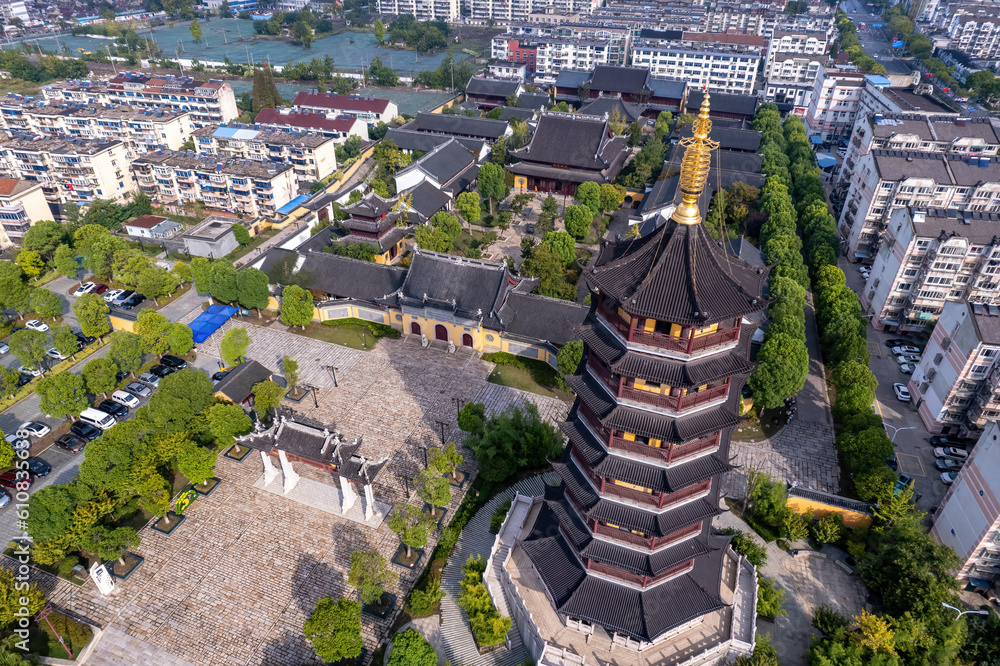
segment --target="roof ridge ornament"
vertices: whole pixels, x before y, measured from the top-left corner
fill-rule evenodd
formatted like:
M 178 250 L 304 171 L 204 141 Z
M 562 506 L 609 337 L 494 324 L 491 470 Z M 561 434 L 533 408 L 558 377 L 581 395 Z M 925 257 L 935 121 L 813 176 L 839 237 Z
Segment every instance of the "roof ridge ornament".
M 693 132 L 691 137 L 681 139 L 680 143 L 686 148 L 681 164 L 680 183 L 682 201 L 670 218 L 679 224 L 696 225 L 702 222 L 698 201 L 704 190 L 711 167 L 711 151 L 718 148 L 719 143 L 708 139 L 712 126 L 710 115 L 710 94 L 706 89 L 698 117 L 693 121 Z

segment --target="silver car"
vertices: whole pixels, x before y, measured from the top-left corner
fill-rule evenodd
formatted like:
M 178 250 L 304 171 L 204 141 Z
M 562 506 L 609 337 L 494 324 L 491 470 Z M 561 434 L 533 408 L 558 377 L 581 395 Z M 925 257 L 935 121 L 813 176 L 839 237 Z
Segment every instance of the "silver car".
M 151 373 L 143 373 L 138 377 L 139 381 L 151 387 L 156 388 L 160 382 L 161 378 Z
M 149 386 L 146 385 L 139 382 L 130 382 L 125 387 L 127 390 L 141 397 L 148 397 L 152 392 Z

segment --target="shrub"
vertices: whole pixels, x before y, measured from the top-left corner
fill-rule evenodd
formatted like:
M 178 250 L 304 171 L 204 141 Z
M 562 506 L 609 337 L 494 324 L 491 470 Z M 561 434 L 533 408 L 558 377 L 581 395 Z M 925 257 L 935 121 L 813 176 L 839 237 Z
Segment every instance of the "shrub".
M 784 616 L 788 614 L 782 607 L 785 591 L 776 587 L 773 580 L 763 576 L 758 577 L 758 604 L 757 609 L 758 615 L 766 618 L 772 620 L 779 616 Z
M 844 522 L 842 514 L 831 512 L 811 525 L 811 530 L 814 538 L 821 543 L 836 543 L 840 538 L 844 528 Z
M 329 320 L 323 321 L 321 325 L 332 327 L 355 326 L 362 326 L 368 328 L 372 335 L 377 338 L 386 337 L 393 339 L 397 339 L 401 337 L 401 332 L 387 325 L 369 321 L 358 318 L 342 318 L 344 319 Z
M 68 647 L 76 654 L 91 641 L 92 633 L 90 627 L 58 612 L 52 612 L 47 617 L 49 623 L 42 623 L 41 628 L 47 634 L 50 646 L 58 645 L 56 634 L 62 637 Z
M 826 605 L 821 605 L 816 611 L 812 624 L 820 632 L 825 635 L 833 635 L 839 630 L 848 628 L 848 620 L 830 607 Z
M 404 607 L 406 612 L 415 617 L 425 617 L 433 614 L 438 606 L 438 602 L 446 595 L 441 589 L 440 580 L 436 577 L 431 577 L 425 589 L 414 589 Z
M 499 645 L 505 641 L 511 626 L 511 618 L 502 616 L 495 608 L 483 580 L 486 564 L 480 555 L 471 556 L 463 568 L 464 578 L 461 582 L 462 591 L 457 604 L 468 614 L 471 629 L 479 647 L 490 647 Z
M 781 530 L 781 536 L 791 541 L 796 541 L 807 538 L 809 534 L 809 524 L 806 518 L 799 514 L 789 511 L 782 521 Z
M 73 568 L 79 563 L 79 558 L 76 556 L 68 556 L 59 563 L 58 568 L 58 575 L 64 578 L 68 578 L 73 575 L 72 572 Z
M 498 506 L 491 517 L 490 524 L 490 529 L 491 533 L 495 534 L 499 533 L 503 523 L 512 504 L 513 499 L 508 499 L 507 501 Z
M 765 565 L 767 560 L 767 551 L 766 546 L 760 544 L 751 536 L 739 530 L 732 528 L 724 528 L 720 532 L 725 535 L 735 535 L 730 544 L 736 552 L 746 557 L 748 561 L 756 567 L 761 567 Z

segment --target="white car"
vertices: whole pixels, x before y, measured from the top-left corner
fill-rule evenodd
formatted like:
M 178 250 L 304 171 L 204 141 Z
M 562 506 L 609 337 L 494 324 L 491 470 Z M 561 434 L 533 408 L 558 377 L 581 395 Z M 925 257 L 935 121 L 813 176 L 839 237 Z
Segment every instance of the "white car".
M 117 403 L 130 408 L 135 408 L 139 406 L 140 401 L 134 394 L 121 390 L 115 390 L 111 396 L 111 400 Z
M 95 287 L 95 283 L 91 282 L 84 282 L 77 288 L 73 294 L 73 297 L 77 298 L 83 295 L 90 293 Z
M 104 300 L 109 304 L 122 294 L 126 290 L 120 289 L 108 290 L 104 295 Z
M 15 452 L 30 448 L 30 442 L 28 439 L 19 437 L 17 434 L 11 434 L 6 436 L 6 441 L 10 443 Z
M 160 377 L 148 372 L 146 373 L 142 373 L 138 378 L 139 381 L 145 384 L 154 388 L 158 387 L 160 381 Z
M 907 345 L 905 346 L 892 347 L 891 352 L 897 355 L 914 354 L 919 355 L 921 350 L 916 347 Z
M 24 431 L 31 436 L 38 437 L 43 437 L 48 434 L 51 430 L 49 426 L 41 422 L 35 421 L 30 421 L 21 424 L 18 429 L 18 432 Z
M 917 364 L 920 360 L 920 356 L 915 354 L 905 354 L 903 355 L 896 356 L 897 361 L 900 365 L 907 364 Z
M 934 450 L 934 454 L 936 458 L 946 458 L 948 457 L 963 460 L 967 459 L 969 454 L 967 450 L 955 447 L 936 447 Z
M 46 332 L 49 330 L 49 326 L 43 322 L 39 320 L 30 320 L 25 323 L 26 328 L 42 332 Z
M 899 370 L 904 374 L 909 375 L 913 373 L 915 369 L 915 365 L 907 363 L 899 365 Z
M 50 358 L 57 360 L 64 360 L 69 357 L 61 354 L 54 346 L 46 351 L 46 355 Z
M 863 274 L 863 273 L 870 272 L 870 270 L 868 266 L 862 265 L 863 266 L 859 266 L 858 271 Z
M 8 353 L 10 349 L 9 345 L 5 343 L 0 343 L 0 355 Z
M 941 472 L 940 477 L 941 482 L 947 485 L 951 485 L 955 480 L 959 472 L 952 471 L 948 472 Z
M 895 395 L 899 401 L 908 402 L 910 401 L 910 394 L 907 388 L 904 384 L 898 383 L 894 383 L 893 388 Z
M 38 377 L 41 375 L 41 371 L 35 368 L 31 367 L 27 367 L 22 365 L 17 369 L 21 373 L 27 374 L 33 377 Z

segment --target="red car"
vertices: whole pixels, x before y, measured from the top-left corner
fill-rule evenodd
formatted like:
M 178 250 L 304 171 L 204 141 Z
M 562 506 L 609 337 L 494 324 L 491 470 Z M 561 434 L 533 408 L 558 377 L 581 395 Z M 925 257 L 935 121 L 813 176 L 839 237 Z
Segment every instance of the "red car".
M 108 285 L 97 283 L 90 293 L 98 294 L 102 294 L 106 292 L 108 288 Z
M 9 488 L 16 489 L 19 482 L 27 484 L 27 487 L 31 487 L 33 480 L 26 470 L 21 472 L 19 478 L 19 472 L 13 470 L 0 474 L 0 485 Z

